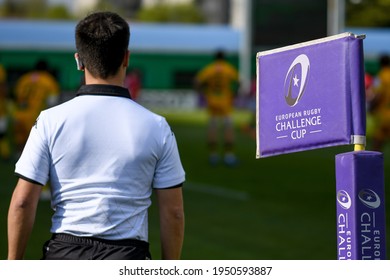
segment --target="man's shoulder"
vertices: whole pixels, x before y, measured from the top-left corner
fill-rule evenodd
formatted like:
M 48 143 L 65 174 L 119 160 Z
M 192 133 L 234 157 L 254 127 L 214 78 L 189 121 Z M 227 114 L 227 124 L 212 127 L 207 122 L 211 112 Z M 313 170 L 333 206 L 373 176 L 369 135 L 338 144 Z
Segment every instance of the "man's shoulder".
M 46 114 L 55 116 L 59 114 L 60 112 L 65 111 L 71 111 L 75 110 L 75 98 L 72 98 L 65 101 L 63 101 L 56 105 L 46 109 L 42 111 L 42 112 Z

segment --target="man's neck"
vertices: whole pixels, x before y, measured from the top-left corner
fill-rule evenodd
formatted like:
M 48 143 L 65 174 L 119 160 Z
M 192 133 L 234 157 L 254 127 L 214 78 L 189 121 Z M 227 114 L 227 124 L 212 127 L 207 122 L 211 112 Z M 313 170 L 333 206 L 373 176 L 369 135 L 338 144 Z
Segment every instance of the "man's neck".
M 124 87 L 124 77 L 121 76 L 123 75 L 117 75 L 106 78 L 107 79 L 97 78 L 93 77 L 86 69 L 85 74 L 85 83 L 86 85 L 91 84 L 95 84 L 114 85 Z

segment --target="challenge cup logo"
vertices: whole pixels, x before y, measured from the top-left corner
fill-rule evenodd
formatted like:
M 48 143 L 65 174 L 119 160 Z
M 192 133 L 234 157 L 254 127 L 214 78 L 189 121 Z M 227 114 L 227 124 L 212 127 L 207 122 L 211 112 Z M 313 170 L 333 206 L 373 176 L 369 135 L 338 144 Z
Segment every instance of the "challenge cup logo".
M 337 201 L 341 207 L 345 209 L 349 209 L 351 207 L 352 203 L 351 198 L 347 192 L 343 190 L 340 190 L 337 194 Z
M 293 107 L 298 104 L 299 101 L 302 97 L 304 93 L 308 78 L 308 74 L 310 69 L 310 63 L 309 59 L 306 55 L 302 54 L 295 58 L 295 59 L 290 66 L 288 70 L 285 78 L 284 89 L 286 103 L 290 106 Z
M 380 197 L 372 190 L 368 189 L 364 189 L 360 191 L 358 195 L 359 199 L 363 204 L 369 208 L 374 209 L 378 208 L 380 206 L 381 202 Z

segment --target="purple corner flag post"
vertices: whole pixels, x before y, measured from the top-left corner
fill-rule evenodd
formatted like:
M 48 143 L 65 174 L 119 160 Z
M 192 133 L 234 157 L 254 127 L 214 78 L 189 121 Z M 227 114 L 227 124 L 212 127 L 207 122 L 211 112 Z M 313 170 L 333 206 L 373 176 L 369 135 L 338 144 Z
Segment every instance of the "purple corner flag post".
M 338 260 L 363 260 L 386 259 L 385 228 L 384 178 L 383 157 L 382 153 L 369 151 L 360 151 L 336 155 L 336 181 L 337 203 L 337 234 L 338 256 Z
M 363 42 L 364 36 L 358 36 L 347 32 L 337 35 L 272 50 L 259 52 L 256 59 L 257 67 L 257 142 L 256 157 L 259 158 L 332 146 L 354 144 L 355 152 L 336 155 L 337 229 L 337 237 L 338 259 L 385 259 L 385 220 L 383 155 L 378 152 L 363 151 L 365 146 L 366 123 L 364 75 Z

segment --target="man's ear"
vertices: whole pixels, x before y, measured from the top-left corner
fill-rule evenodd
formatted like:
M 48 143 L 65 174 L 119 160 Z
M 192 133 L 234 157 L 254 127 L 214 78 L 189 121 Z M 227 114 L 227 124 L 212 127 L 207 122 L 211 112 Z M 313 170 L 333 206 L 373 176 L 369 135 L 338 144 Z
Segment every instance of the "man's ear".
M 78 70 L 84 71 L 85 68 L 80 58 L 78 53 L 75 53 L 74 56 L 76 63 L 77 67 L 77 71 Z
M 131 51 L 127 50 L 124 57 L 123 61 L 123 65 L 126 69 L 129 65 L 130 52 Z

